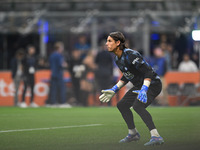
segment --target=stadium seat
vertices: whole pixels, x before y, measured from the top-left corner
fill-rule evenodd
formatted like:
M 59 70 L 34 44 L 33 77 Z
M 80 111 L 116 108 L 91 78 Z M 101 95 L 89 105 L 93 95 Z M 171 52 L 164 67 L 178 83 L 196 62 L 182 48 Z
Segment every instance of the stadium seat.
M 168 95 L 173 96 L 178 96 L 180 94 L 180 90 L 179 85 L 178 83 L 170 83 L 167 87 L 167 89 Z
M 182 87 L 181 94 L 181 95 L 185 96 L 189 96 L 197 94 L 196 93 L 196 88 L 194 83 L 184 83 Z
M 179 105 L 180 97 L 180 88 L 178 83 L 171 83 L 169 84 L 168 84 L 167 88 L 168 98 L 168 102 L 170 106 L 175 106 Z
M 181 92 L 181 96 L 185 97 L 187 98 L 184 98 L 180 104 L 182 106 L 189 102 L 191 99 L 198 98 L 198 96 L 200 100 L 200 93 L 198 91 L 198 86 L 197 86 L 193 83 L 185 83 L 182 85 Z

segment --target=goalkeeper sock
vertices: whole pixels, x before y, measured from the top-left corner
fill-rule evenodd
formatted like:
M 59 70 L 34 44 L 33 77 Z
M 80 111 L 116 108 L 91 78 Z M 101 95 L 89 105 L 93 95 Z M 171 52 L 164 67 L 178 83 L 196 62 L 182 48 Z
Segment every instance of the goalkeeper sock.
M 132 135 L 134 135 L 138 132 L 136 128 L 132 129 L 128 129 L 128 133 Z
M 159 133 L 158 133 L 157 129 L 153 129 L 150 131 L 151 137 L 153 136 L 160 137 Z

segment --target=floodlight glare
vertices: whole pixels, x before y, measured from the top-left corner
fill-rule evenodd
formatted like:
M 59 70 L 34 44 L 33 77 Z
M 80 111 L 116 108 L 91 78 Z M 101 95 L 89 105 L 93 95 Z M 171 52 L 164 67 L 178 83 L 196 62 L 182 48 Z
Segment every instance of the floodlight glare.
M 200 30 L 193 30 L 192 33 L 192 37 L 194 41 L 200 41 Z

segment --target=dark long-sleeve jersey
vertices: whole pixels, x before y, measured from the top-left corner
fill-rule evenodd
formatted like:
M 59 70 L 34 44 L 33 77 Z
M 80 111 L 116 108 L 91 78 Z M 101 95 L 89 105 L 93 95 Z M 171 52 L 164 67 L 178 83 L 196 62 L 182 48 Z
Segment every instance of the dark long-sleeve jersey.
M 131 49 L 124 49 L 121 57 L 119 59 L 116 55 L 115 60 L 115 61 L 117 65 L 123 74 L 121 80 L 128 84 L 129 80 L 133 85 L 137 87 L 141 87 L 145 78 L 150 78 L 151 80 L 151 84 L 155 84 L 160 79 L 159 77 L 152 68 L 144 59 L 139 52 L 136 51 Z
M 36 60 L 35 56 L 29 56 L 29 55 L 22 60 L 23 70 L 23 75 L 27 77 L 31 77 L 34 76 L 36 69 Z

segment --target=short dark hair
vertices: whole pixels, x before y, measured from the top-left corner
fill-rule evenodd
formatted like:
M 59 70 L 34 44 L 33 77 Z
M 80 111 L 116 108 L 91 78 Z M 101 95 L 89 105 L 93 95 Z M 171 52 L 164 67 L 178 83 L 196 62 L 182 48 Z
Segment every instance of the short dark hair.
M 120 41 L 120 45 L 119 46 L 121 50 L 122 50 L 126 48 L 125 42 L 125 38 L 123 34 L 124 33 L 122 33 L 118 31 L 114 32 L 112 32 L 108 35 L 111 37 L 116 41 Z
M 16 52 L 16 56 L 20 56 L 18 55 L 23 56 L 25 55 L 24 49 L 22 48 L 18 49 Z
M 54 44 L 54 48 L 56 51 L 60 49 L 60 47 L 64 47 L 64 46 L 63 42 L 59 41 Z
M 27 51 L 31 48 L 35 48 L 35 46 L 33 45 L 28 45 L 27 47 Z

